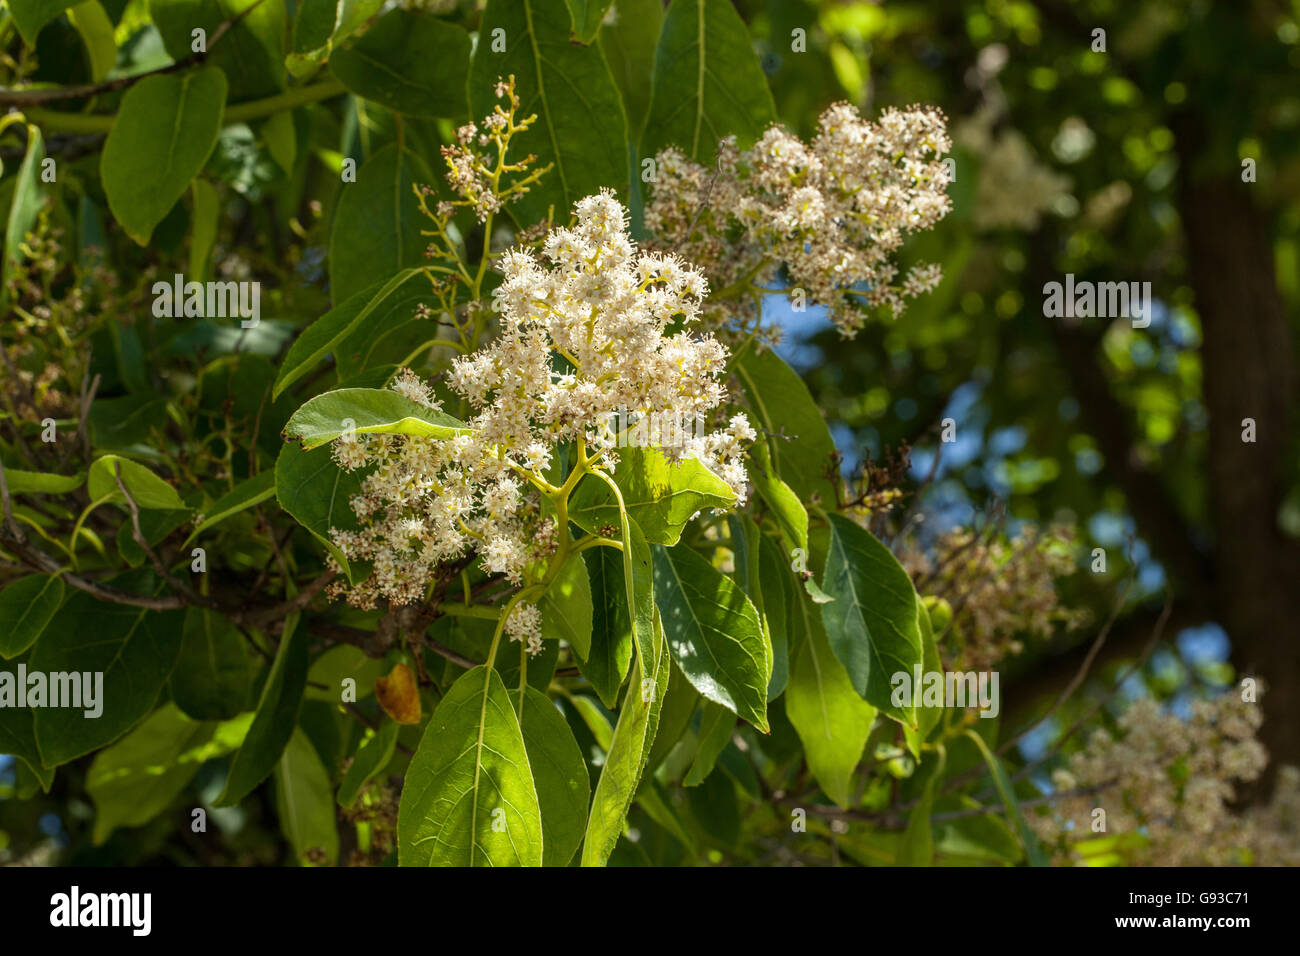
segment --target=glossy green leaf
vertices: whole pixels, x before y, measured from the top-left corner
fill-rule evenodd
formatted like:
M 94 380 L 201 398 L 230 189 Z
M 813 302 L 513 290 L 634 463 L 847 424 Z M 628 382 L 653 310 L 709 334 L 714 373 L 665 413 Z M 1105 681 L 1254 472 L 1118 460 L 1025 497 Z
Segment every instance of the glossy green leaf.
M 0 592 L 0 657 L 11 659 L 24 652 L 36 642 L 58 610 L 63 600 L 65 588 L 60 577 L 48 575 L 33 575 L 15 580 Z
M 306 328 L 292 344 L 282 363 L 271 395 L 276 399 L 291 385 L 310 371 L 329 354 L 337 352 L 351 335 L 364 326 L 367 337 L 378 336 L 412 317 L 416 306 L 428 298 L 430 286 L 421 269 L 413 266 L 354 293 Z
M 760 592 L 762 596 L 763 610 L 773 657 L 772 675 L 769 683 L 767 695 L 769 702 L 779 696 L 787 685 L 790 666 L 790 616 L 797 597 L 795 581 L 789 562 L 774 539 L 763 534 L 760 541 L 759 566 Z
M 808 551 L 808 513 L 799 497 L 789 485 L 775 474 L 766 442 L 760 441 L 751 446 L 749 478 L 763 503 L 774 519 L 785 541 L 788 550 L 799 548 Z
M 434 712 L 407 769 L 398 816 L 398 864 L 405 866 L 449 865 L 462 866 L 542 865 L 543 833 L 538 797 L 519 721 L 504 683 L 496 671 L 480 666 L 464 673 L 448 690 Z
M 824 506 L 836 502 L 834 487 L 828 476 L 835 473 L 835 447 L 822 410 L 817 406 L 802 379 L 771 349 L 759 353 L 750 347 L 736 358 L 733 369 L 742 386 L 753 414 L 754 424 L 770 433 L 768 441 L 773 469 L 804 502 L 812 502 L 815 496 Z
M 545 640 L 560 639 L 566 640 L 582 660 L 589 659 L 592 640 L 593 610 L 592 594 L 587 568 L 581 555 L 572 555 L 561 568 L 557 576 L 538 603 L 541 619 L 542 636 Z
M 186 190 L 214 148 L 222 119 L 227 88 L 225 75 L 218 69 L 207 67 L 185 74 L 148 76 L 131 87 L 124 95 L 101 156 L 100 172 L 106 198 L 115 218 L 138 244 L 146 245 L 156 227 Z
M 350 92 L 401 114 L 424 117 L 459 117 L 464 115 L 466 107 L 464 84 L 469 65 L 470 37 L 461 27 L 420 10 L 399 7 L 384 14 L 362 35 L 348 42 L 334 52 L 330 59 L 330 69 Z
M 613 708 L 616 703 L 619 689 L 627 675 L 632 656 L 632 633 L 628 614 L 622 553 L 616 549 L 607 547 L 594 547 L 583 552 L 582 557 L 587 567 L 593 606 L 591 641 L 588 656 L 579 655 L 579 667 L 606 707 Z
M 547 866 L 567 866 L 583 840 L 590 789 L 589 779 L 581 751 L 563 715 L 546 695 L 530 687 L 525 694 L 521 721 L 522 732 L 539 804 L 543 833 L 543 864 Z
M 103 712 L 95 719 L 86 719 L 86 708 L 42 708 L 35 714 L 35 735 L 44 766 L 55 767 L 117 739 L 150 711 L 173 668 L 181 645 L 182 614 L 173 610 L 164 612 L 101 602 L 81 591 L 72 595 L 50 621 L 31 654 L 29 671 L 75 673 L 84 687 L 84 674 L 103 674 L 97 704 Z M 152 572 L 129 572 L 111 582 L 115 587 L 138 594 L 157 594 L 161 589 Z
M 296 440 L 305 449 L 314 449 L 334 440 L 350 428 L 357 434 L 383 433 L 445 439 L 470 432 L 462 422 L 443 412 L 417 403 L 391 389 L 346 388 L 327 392 L 317 396 L 300 407 L 290 418 L 284 429 L 285 440 Z
M 308 699 L 328 701 L 338 703 L 343 699 L 344 686 L 342 681 L 350 679 L 354 682 L 356 699 L 360 700 L 374 693 L 374 682 L 377 678 L 385 676 L 392 668 L 381 658 L 368 657 L 360 648 L 350 645 L 339 644 L 329 648 L 312 662 L 308 672 L 308 685 L 304 694 Z M 321 687 L 310 686 L 314 684 L 325 685 Z
M 649 646 L 643 649 L 643 642 L 637 641 L 637 656 L 632 669 L 632 682 L 620 709 L 612 740 L 594 794 L 580 861 L 583 866 L 602 866 L 606 864 L 621 834 L 628 810 L 636 794 L 657 730 L 671 665 L 661 624 L 655 611 Z
M 744 145 L 756 139 L 775 118 L 775 107 L 746 25 L 729 0 L 673 0 L 664 21 L 656 50 L 652 99 L 642 143 L 642 154 L 650 157 L 666 146 L 674 145 L 691 158 L 711 166 L 720 138 L 735 134 Z
M 538 119 L 529 131 L 512 141 L 512 150 L 538 156 L 534 169 L 554 163 L 554 168 L 509 208 L 519 223 L 531 223 L 545 217 L 552 206 L 557 220 L 565 220 L 578 200 L 608 185 L 626 199 L 628 179 L 627 132 L 618 90 L 599 48 L 570 42 L 571 19 L 564 0 L 489 0 L 483 15 L 468 83 L 471 117 L 487 116 L 498 102 L 493 89 L 498 79 L 514 74 L 521 116 L 536 114 Z M 493 49 L 495 40 L 505 42 L 504 53 Z
M 892 676 L 899 673 L 913 675 L 915 666 L 922 664 L 922 643 L 918 620 L 919 601 L 909 576 L 887 547 L 857 523 L 840 515 L 830 515 L 831 536 L 823 588 L 834 600 L 821 606 L 822 618 L 831 647 L 861 696 L 883 712 L 909 726 L 915 726 L 916 697 L 899 707 L 892 700 Z
M 656 598 L 673 659 L 693 685 L 706 699 L 719 703 L 766 733 L 766 693 L 770 672 L 770 651 L 757 611 L 741 589 L 696 552 L 684 547 L 669 549 L 658 546 L 654 550 L 654 579 Z
M 280 826 L 300 864 L 315 865 L 308 853 L 323 853 L 322 865 L 335 865 L 338 859 L 339 839 L 336 818 L 336 809 L 330 777 L 306 732 L 296 728 L 276 764 L 274 773 L 277 813 Z
M 345 556 L 330 540 L 330 529 L 357 530 L 358 524 L 350 504 L 351 498 L 359 493 L 364 476 L 363 470 L 345 471 L 334 462 L 329 448 L 324 446 L 307 451 L 292 443 L 286 443 L 278 456 L 275 471 L 276 495 L 281 506 L 319 540 L 351 578 L 351 569 Z
M 409 150 L 390 144 L 377 151 L 357 170 L 356 181 L 342 185 L 330 238 L 329 263 L 332 302 L 344 303 L 376 282 L 423 263 L 428 240 L 419 231 L 427 222 L 420 213 L 412 185 L 431 182 L 432 176 L 421 160 Z
M 728 508 L 735 504 L 736 494 L 725 482 L 694 457 L 673 464 L 657 448 L 619 448 L 619 460 L 614 477 L 621 491 L 624 505 L 649 542 L 667 545 L 677 544 L 684 527 L 697 512 L 708 508 Z M 618 501 L 609 485 L 597 476 L 587 476 L 579 483 L 570 500 L 570 518 L 581 527 L 592 533 L 619 527 Z
M 307 669 L 307 639 L 297 626 L 297 615 L 292 615 L 286 622 L 274 662 L 264 684 L 247 737 L 232 761 L 224 788 L 214 805 L 220 807 L 237 805 L 271 774 L 294 733 L 294 729 L 302 701 Z
M 853 774 L 860 760 L 877 710 L 858 695 L 845 670 L 832 652 L 816 610 L 802 595 L 797 595 L 793 620 L 800 633 L 799 647 L 792 661 L 789 682 L 784 696 L 787 715 L 803 744 L 808 767 L 826 794 L 841 807 L 847 808 L 851 802 Z
M 120 468 L 121 484 L 140 509 L 185 510 L 185 505 L 174 488 L 143 465 L 117 455 L 104 455 L 94 461 L 88 470 L 87 489 L 92 500 L 104 499 L 125 506 L 126 500 L 117 481 Z

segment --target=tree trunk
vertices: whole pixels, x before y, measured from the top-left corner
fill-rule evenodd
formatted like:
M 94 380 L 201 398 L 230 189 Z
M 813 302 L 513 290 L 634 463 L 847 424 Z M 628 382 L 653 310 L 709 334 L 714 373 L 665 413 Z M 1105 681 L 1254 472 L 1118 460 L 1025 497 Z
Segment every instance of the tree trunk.
M 1197 309 L 1202 321 L 1203 394 L 1209 417 L 1208 494 L 1215 539 L 1211 606 L 1231 638 L 1234 662 L 1243 676 L 1258 676 L 1273 690 L 1262 697 L 1265 720 L 1260 737 L 1272 756 L 1269 771 L 1256 794 L 1268 793 L 1279 763 L 1300 764 L 1300 630 L 1296 624 L 1300 587 L 1300 544 L 1281 533 L 1276 516 L 1285 493 L 1284 472 L 1291 437 L 1290 418 L 1296 393 L 1296 355 L 1285 309 L 1277 287 L 1268 216 L 1252 204 L 1249 185 L 1226 179 L 1184 180 L 1179 200 Z M 1190 169 L 1196 151 L 1180 136 L 1183 169 Z M 1243 442 L 1244 419 L 1254 421 L 1255 442 Z

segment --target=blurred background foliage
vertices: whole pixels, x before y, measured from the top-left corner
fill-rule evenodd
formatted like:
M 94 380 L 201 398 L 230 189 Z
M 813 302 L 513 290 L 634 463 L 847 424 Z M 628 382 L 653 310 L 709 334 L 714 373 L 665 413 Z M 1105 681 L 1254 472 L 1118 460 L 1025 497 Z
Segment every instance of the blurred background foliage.
M 816 309 L 795 313 L 783 298 L 767 303 L 787 330 L 781 352 L 804 376 L 831 425 L 848 471 L 910 449 L 909 491 L 921 495 L 912 530 L 925 542 L 954 527 L 1000 520 L 1012 534 L 1025 523 L 1075 525 L 1079 573 L 1062 583 L 1065 602 L 1104 622 L 1122 594 L 1121 612 L 1085 693 L 1021 746 L 1032 759 L 1141 653 L 1168 599 L 1171 610 L 1163 642 L 1110 707 L 1148 690 L 1180 707 L 1249 673 L 1268 682 L 1262 738 L 1278 762 L 1300 763 L 1300 632 L 1295 623 L 1295 585 L 1300 579 L 1300 460 L 1296 440 L 1296 327 L 1300 304 L 1300 0 L 821 0 L 736 0 L 761 56 L 781 121 L 807 138 L 824 106 L 847 99 L 871 116 L 887 105 L 935 104 L 948 113 L 956 142 L 952 214 L 908 246 L 905 257 L 942 263 L 946 279 L 897 321 L 870 325 L 851 341 L 842 341 Z M 296 328 L 327 309 L 325 263 L 343 161 L 362 162 L 400 135 L 390 112 L 350 97 L 292 113 L 297 151 L 280 149 L 285 133 L 266 120 L 226 125 L 204 175 L 224 186 L 215 260 L 222 277 L 264 276 L 263 321 L 243 345 L 266 362 L 238 374 L 270 379 L 273 359 Z M 84 767 L 68 766 L 47 798 L 20 765 L 0 757 L 0 854 L 56 854 L 69 863 L 268 863 L 283 853 L 269 807 L 213 812 L 222 841 L 177 840 L 164 820 L 90 847 L 91 807 L 65 796 L 84 792 Z M 180 202 L 143 251 L 95 218 L 99 137 L 72 133 L 56 144 L 67 165 L 65 198 L 48 216 L 89 269 L 104 246 L 113 272 L 136 283 L 113 291 L 117 308 L 139 308 L 160 261 L 186 257 L 191 210 Z M 1046 707 L 1077 671 L 1095 626 L 1034 642 L 1005 667 L 1003 726 L 1019 726 Z M 1069 274 L 1096 281 L 1150 281 L 1156 302 L 1149 328 L 1098 318 L 1069 323 L 1043 317 L 1043 284 Z M 28 79 L 67 84 L 89 81 L 92 65 L 74 25 L 60 17 L 41 32 L 37 50 L 5 65 Z M 169 59 L 141 0 L 102 0 L 119 43 L 111 78 L 163 66 Z M 222 328 L 199 322 L 173 326 L 149 347 L 187 375 L 231 347 Z M 616 862 L 680 861 L 682 848 L 638 809 L 630 821 L 647 835 L 638 847 L 621 844 Z M 448 121 L 407 119 L 401 136 L 431 170 L 455 127 Z M 108 342 L 93 351 L 108 399 L 131 370 L 132 343 Z M 716 773 L 691 795 L 691 807 L 719 833 L 750 825 L 718 816 L 707 790 L 731 779 Z M 127 445 L 168 424 L 133 406 L 103 420 L 144 431 L 120 436 Z M 212 415 L 253 388 L 232 379 L 192 413 Z M 480 11 L 474 2 L 434 4 L 473 28 Z M 1105 549 L 1106 572 L 1090 573 L 1093 548 Z M 13 176 L 0 180 L 0 207 L 8 208 Z M 1256 442 L 1240 439 L 1244 418 L 1255 420 Z M 955 421 L 955 443 L 938 440 L 947 418 Z

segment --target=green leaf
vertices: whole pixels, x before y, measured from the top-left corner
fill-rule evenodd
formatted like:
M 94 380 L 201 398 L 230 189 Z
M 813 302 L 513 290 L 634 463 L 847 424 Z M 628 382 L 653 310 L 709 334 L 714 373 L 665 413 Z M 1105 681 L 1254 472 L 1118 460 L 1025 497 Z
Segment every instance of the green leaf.
M 140 512 L 139 521 L 142 535 L 151 549 L 165 539 L 174 531 L 190 520 L 190 512 L 186 510 L 163 510 L 151 509 Z M 119 528 L 116 537 L 116 541 L 119 552 L 128 565 L 132 567 L 140 567 L 148 558 L 144 550 L 134 538 L 134 524 L 129 520 L 124 520 Z
M 432 177 L 421 159 L 409 150 L 390 144 L 377 151 L 358 169 L 356 182 L 342 185 L 330 238 L 329 261 L 332 302 L 342 303 L 377 281 L 422 264 L 427 241 L 420 233 L 421 216 L 412 185 L 429 182 Z
M 675 145 L 688 156 L 706 165 L 713 164 L 719 139 L 734 134 L 745 144 L 752 143 L 775 118 L 775 106 L 745 24 L 729 0 L 673 0 L 665 18 L 656 50 L 652 98 L 642 144 L 642 154 L 650 157 L 666 146 Z
M 758 613 L 741 588 L 694 551 L 684 547 L 669 549 L 659 546 L 654 549 L 654 581 L 657 601 L 673 658 L 690 682 L 704 697 L 725 707 L 767 733 L 766 694 L 770 672 L 771 651 L 764 635 Z
M 0 657 L 11 659 L 24 652 L 36 642 L 61 605 L 66 590 L 60 577 L 47 575 L 33 575 L 15 580 L 0 592 Z
M 286 59 L 289 71 L 296 76 L 305 75 L 326 59 L 335 44 L 345 39 L 383 8 L 384 0 L 303 0 L 297 7 L 292 33 L 291 52 Z
M 80 35 L 86 48 L 91 68 L 91 78 L 93 82 L 101 82 L 116 63 L 117 51 L 113 25 L 103 7 L 97 0 L 87 0 L 71 8 L 68 13 L 69 19 Z
M 1030 865 L 1038 867 L 1051 865 L 1038 837 L 1026 822 L 1015 795 L 1013 785 L 1002 763 L 979 734 L 971 728 L 964 732 L 975 744 L 988 767 L 996 788 L 1023 847 Z
M 143 246 L 203 166 L 215 146 L 222 119 L 227 88 L 225 76 L 219 69 L 207 67 L 181 75 L 152 75 L 136 83 L 125 93 L 103 149 L 100 167 L 101 179 L 110 209 L 131 238 Z
M 294 382 L 301 378 L 332 352 L 337 352 L 345 340 L 364 325 L 367 337 L 378 337 L 397 325 L 410 319 L 416 306 L 428 298 L 430 286 L 420 267 L 413 267 L 355 293 L 306 328 L 291 346 L 283 361 L 271 396 L 276 399 Z
M 21 760 L 38 780 L 44 793 L 49 793 L 55 774 L 55 768 L 44 768 L 36 741 L 34 722 L 35 711 L 30 708 L 11 705 L 7 699 L 6 706 L 0 706 L 0 754 L 10 754 Z M 10 691 L 3 686 L 12 681 L 11 689 L 16 693 L 18 681 L 18 664 L 23 663 L 30 665 L 30 651 L 0 670 L 0 692 L 7 696 Z
M 598 40 L 613 77 L 619 88 L 626 114 L 629 138 L 634 144 L 640 140 L 650 103 L 655 49 L 663 18 L 662 0 L 617 0 L 614 22 L 605 24 L 599 33 Z
M 331 866 L 337 863 L 339 846 L 335 804 L 330 777 L 307 734 L 296 728 L 275 767 L 276 803 L 280 826 L 300 864 L 311 865 L 307 855 L 309 851 L 324 851 L 322 864 Z
M 384 720 L 377 731 L 360 749 L 353 759 L 338 791 L 337 800 L 339 806 L 349 808 L 353 805 L 366 785 L 373 779 L 389 764 L 395 751 L 400 725 L 391 720 Z
M 350 41 L 335 51 L 330 59 L 330 69 L 350 92 L 401 114 L 431 118 L 464 116 L 466 106 L 464 80 L 469 68 L 470 37 L 461 27 L 419 10 L 398 8 L 383 15 L 363 35 Z
M 95 682 L 101 715 L 87 720 L 84 708 L 42 708 L 35 714 L 35 736 L 44 766 L 54 767 L 99 748 L 121 736 L 151 710 L 175 663 L 181 644 L 182 615 L 175 611 L 162 612 L 101 602 L 80 591 L 69 598 L 51 620 L 31 654 L 29 670 L 49 674 L 56 672 L 83 675 L 103 673 L 102 688 Z M 151 572 L 129 572 L 112 581 L 113 586 L 136 594 L 156 594 L 161 589 Z
M 808 515 L 806 509 L 793 489 L 775 474 L 766 442 L 760 441 L 751 445 L 749 479 L 775 520 L 788 549 L 799 548 L 808 551 Z
M 662 708 L 657 732 L 647 760 L 648 770 L 655 771 L 661 765 L 689 728 L 694 713 L 702 698 L 698 691 L 693 687 L 677 665 L 671 663 L 669 681 Z
M 173 59 L 179 61 L 193 54 L 193 29 L 204 29 L 209 50 L 204 61 L 206 65 L 219 68 L 229 80 L 231 102 L 271 95 L 283 90 L 285 85 L 284 40 L 287 30 L 287 20 L 284 0 L 149 0 L 149 13 L 161 36 L 165 50 Z M 226 33 L 214 44 L 213 36 L 224 21 L 233 21 Z
M 489 114 L 498 102 L 493 89 L 498 79 L 514 74 L 521 116 L 538 115 L 532 128 L 512 141 L 521 155 L 531 153 L 538 157 L 533 169 L 555 164 L 553 168 L 509 209 L 518 223 L 532 223 L 545 217 L 552 206 L 557 220 L 566 220 L 575 202 L 605 186 L 613 187 L 624 200 L 628 193 L 627 130 L 618 90 L 598 47 L 570 43 L 570 15 L 563 0 L 489 0 L 483 15 L 469 77 L 470 114 L 477 118 Z M 494 51 L 494 38 L 504 38 L 505 52 Z
M 307 671 L 306 637 L 298 632 L 296 615 L 291 615 L 286 621 L 276 656 L 266 680 L 247 737 L 232 761 L 223 791 L 215 802 L 216 807 L 232 806 L 239 803 L 271 774 L 293 734 L 302 700 Z
M 121 740 L 97 754 L 87 773 L 86 790 L 96 808 L 93 842 L 100 846 L 118 827 L 137 827 L 146 824 L 169 807 L 185 788 L 205 761 L 223 755 L 236 747 L 247 726 L 247 718 L 224 723 L 192 720 L 170 702 L 160 707 Z
M 275 470 L 276 496 L 281 506 L 316 537 L 335 559 L 351 581 L 352 570 L 344 554 L 330 541 L 330 528 L 357 530 L 358 523 L 350 505 L 351 498 L 360 492 L 364 475 L 362 470 L 347 472 L 335 465 L 329 447 L 319 447 L 307 452 L 294 443 L 285 443 L 278 457 Z
M 374 693 L 374 683 L 376 679 L 385 676 L 391 669 L 382 658 L 370 658 L 357 646 L 339 644 L 327 650 L 313 661 L 309 669 L 305 694 L 306 698 L 337 703 L 343 699 L 343 681 L 350 678 L 355 684 L 356 699 L 360 700 Z M 313 684 L 322 684 L 324 688 L 309 686 Z
M 613 708 L 616 703 L 619 689 L 628 672 L 632 655 L 632 632 L 628 613 L 622 554 L 616 548 L 596 547 L 581 553 L 587 568 L 593 601 L 591 640 L 588 656 L 579 655 L 579 667 L 606 707 Z
M 923 706 L 920 689 L 913 687 L 913 702 L 916 706 L 917 728 L 903 726 L 904 739 L 913 757 L 919 761 L 921 757 L 921 747 L 932 731 L 941 722 L 944 710 L 943 706 Z M 943 667 L 936 643 L 929 613 L 923 605 L 918 604 L 918 626 L 922 643 L 922 674 L 942 673 Z
M 305 76 L 328 58 L 333 47 L 345 40 L 384 6 L 384 0 L 306 0 L 298 5 L 293 28 L 292 51 L 286 59 L 287 68 L 294 76 Z
M 190 184 L 192 196 L 192 232 L 189 262 L 189 280 L 203 282 L 209 278 L 209 263 L 217 237 L 220 211 L 218 195 L 215 188 L 205 180 L 195 177 Z
M 275 493 L 275 471 L 262 471 L 253 477 L 242 482 L 206 509 L 204 518 L 184 542 L 185 547 L 191 543 L 198 535 L 235 514 L 241 512 L 273 497 Z
M 727 509 L 735 504 L 735 491 L 697 459 L 687 457 L 674 465 L 656 448 L 627 447 L 619 449 L 619 461 L 613 478 L 621 490 L 624 506 L 650 542 L 674 546 L 680 538 L 682 530 L 695 514 L 706 508 Z M 618 501 L 609 485 L 598 477 L 589 475 L 581 479 L 570 500 L 570 518 L 586 531 L 597 533 L 601 528 L 618 527 Z
M 87 481 L 89 497 L 93 500 L 104 500 L 125 505 L 126 500 L 117 482 L 118 468 L 120 467 L 121 482 L 137 506 L 142 509 L 185 510 L 185 505 L 174 488 L 144 466 L 117 455 L 104 455 L 93 462 L 89 468 Z
M 571 19 L 573 39 L 584 44 L 589 44 L 594 40 L 604 18 L 613 0 L 566 0 Z
M 763 606 L 762 610 L 767 624 L 773 659 L 772 673 L 767 692 L 768 701 L 773 700 L 783 692 L 787 684 L 790 665 L 790 617 L 797 594 L 787 559 L 773 538 L 763 535 L 760 540 L 759 557 L 759 577 Z
M 304 449 L 310 450 L 324 445 L 342 435 L 351 426 L 356 434 L 385 433 L 444 439 L 471 432 L 462 422 L 443 412 L 417 403 L 391 389 L 346 388 L 323 393 L 305 403 L 290 418 L 283 431 L 286 440 L 297 440 Z
M 698 747 L 689 770 L 683 781 L 683 786 L 692 787 L 700 785 L 710 775 L 720 755 L 730 741 L 736 724 L 736 715 L 726 707 L 707 701 L 701 710 Z
M 915 666 L 922 664 L 922 645 L 918 617 L 920 603 L 909 576 L 887 547 L 852 520 L 833 514 L 829 517 L 831 536 L 823 587 L 835 600 L 822 605 L 822 618 L 831 647 L 860 695 L 884 713 L 909 726 L 916 726 L 916 694 L 906 707 L 897 707 L 892 700 L 891 676 L 898 673 L 913 674 Z
M 814 402 L 805 382 L 771 349 L 759 352 L 751 348 L 743 352 L 735 361 L 733 369 L 741 383 L 758 426 L 770 433 L 770 457 L 774 471 L 793 489 L 803 502 L 813 502 L 814 496 L 824 504 L 829 505 L 836 501 L 834 486 L 827 475 L 834 472 L 835 447 L 822 411 Z
M 818 614 L 807 599 L 796 594 L 794 622 L 801 639 L 792 663 L 789 681 L 785 694 L 786 712 L 804 746 L 806 763 L 824 792 L 841 807 L 848 808 L 852 799 L 852 780 L 876 715 L 876 709 L 857 694 L 845 670 L 831 651 Z
M 545 640 L 560 639 L 566 640 L 582 660 L 589 659 L 592 640 L 593 610 L 592 594 L 586 565 L 581 555 L 572 555 L 561 568 L 556 578 L 538 602 L 541 618 L 542 635 Z
M 256 662 L 239 630 L 224 617 L 212 611 L 192 607 L 186 609 L 180 657 L 170 678 L 171 698 L 186 715 L 197 720 L 230 720 L 250 707 Z
M 463 674 L 448 690 L 434 712 L 407 769 L 398 815 L 398 856 L 400 865 L 500 866 L 505 865 L 541 866 L 543 858 L 543 833 L 538 798 L 520 725 L 504 683 L 495 671 L 481 665 Z
M 939 748 L 935 769 L 926 780 L 921 797 L 908 819 L 908 823 L 898 847 L 898 864 L 905 866 L 932 866 L 934 858 L 934 843 L 931 818 L 937 787 L 942 780 L 946 754 Z
M 604 866 L 621 835 L 628 810 L 636 794 L 657 730 L 671 666 L 661 623 L 656 609 L 653 619 L 652 639 L 643 650 L 644 642 L 637 640 L 637 657 L 632 670 L 632 682 L 623 702 L 592 802 L 581 858 L 582 866 Z
M 8 6 L 18 30 L 28 47 L 35 47 L 38 34 L 45 25 L 56 18 L 65 10 L 77 4 L 80 0 L 9 0 Z
M 589 778 L 581 751 L 569 725 L 553 702 L 544 694 L 530 687 L 525 692 L 521 722 L 522 732 L 540 809 L 543 834 L 543 866 L 567 866 L 581 843 L 585 832 L 590 791 Z
M 85 480 L 84 473 L 68 476 L 6 468 L 4 472 L 9 491 L 13 494 L 26 493 L 65 494 L 81 487 Z
M 28 140 L 27 149 L 14 181 L 14 191 L 5 227 L 3 263 L 0 267 L 0 305 L 4 305 L 9 281 L 17 267 L 25 258 L 20 248 L 25 236 L 36 228 L 38 217 L 47 200 L 47 190 L 40 177 L 45 152 L 42 134 L 36 126 L 28 124 L 26 128 Z
M 607 753 L 612 743 L 613 728 L 605 714 L 593 698 L 583 695 L 575 695 L 567 699 L 578 713 L 601 749 Z

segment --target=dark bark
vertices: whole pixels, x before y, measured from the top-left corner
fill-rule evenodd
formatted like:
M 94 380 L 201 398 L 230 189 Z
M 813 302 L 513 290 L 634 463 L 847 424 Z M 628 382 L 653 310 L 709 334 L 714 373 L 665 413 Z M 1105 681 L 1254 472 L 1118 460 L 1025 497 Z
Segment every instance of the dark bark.
M 1285 469 L 1291 434 L 1290 419 L 1296 394 L 1296 358 L 1289 320 L 1276 283 L 1269 217 L 1252 202 L 1251 185 L 1225 179 L 1183 181 L 1179 200 L 1197 309 L 1203 328 L 1202 362 L 1204 398 L 1209 414 L 1208 492 L 1215 537 L 1213 595 L 1215 613 L 1231 637 L 1234 662 L 1243 674 L 1259 676 L 1274 689 L 1263 697 L 1265 722 L 1260 735 L 1272 758 L 1269 774 L 1260 791 L 1267 792 L 1279 763 L 1300 764 L 1300 630 L 1296 625 L 1296 605 L 1300 598 L 1300 546 L 1281 532 L 1276 518 L 1285 493 Z M 1185 170 L 1191 168 L 1197 141 L 1194 130 L 1180 130 L 1180 150 Z M 1243 419 L 1255 420 L 1255 442 L 1243 442 Z

